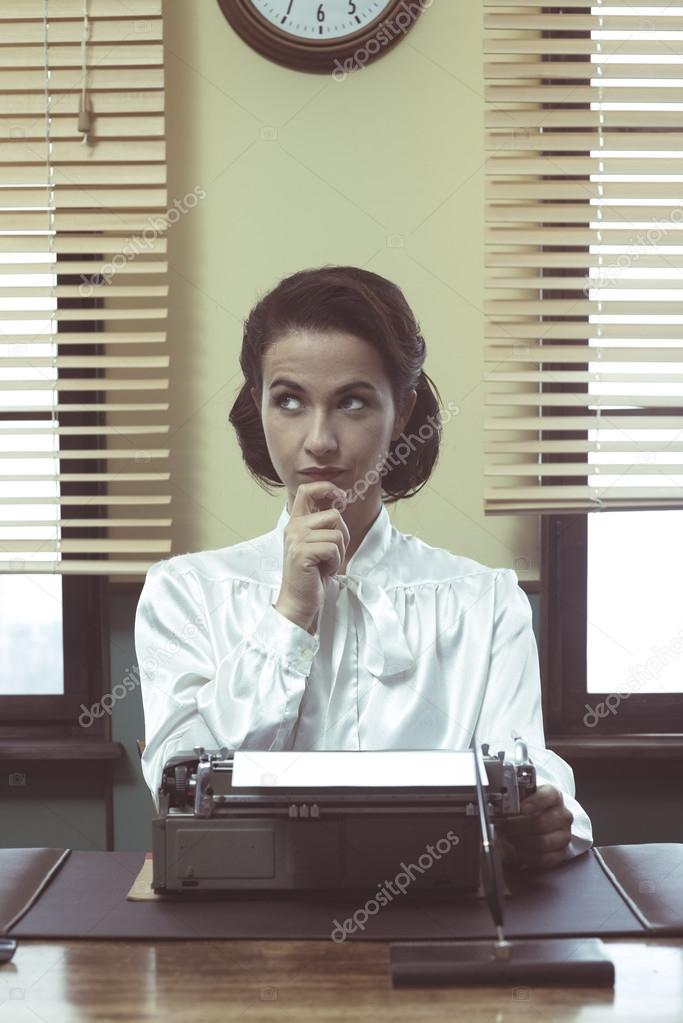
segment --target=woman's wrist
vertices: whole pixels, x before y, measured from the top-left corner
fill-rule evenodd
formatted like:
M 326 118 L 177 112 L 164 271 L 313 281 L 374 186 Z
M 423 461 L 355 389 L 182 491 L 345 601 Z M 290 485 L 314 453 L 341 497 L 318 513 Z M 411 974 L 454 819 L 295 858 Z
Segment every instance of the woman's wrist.
M 286 602 L 276 601 L 272 606 L 281 614 L 289 620 L 311 634 L 315 631 L 313 624 L 318 615 L 311 618 L 307 618 L 298 613 L 287 605 Z

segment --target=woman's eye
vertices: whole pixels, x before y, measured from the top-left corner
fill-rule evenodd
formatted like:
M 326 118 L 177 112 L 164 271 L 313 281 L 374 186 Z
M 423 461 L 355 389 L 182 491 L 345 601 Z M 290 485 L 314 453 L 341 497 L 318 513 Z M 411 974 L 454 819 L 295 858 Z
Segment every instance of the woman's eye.
M 283 402 L 294 397 L 290 395 L 282 394 L 284 395 L 277 396 L 273 399 L 274 403 L 278 408 L 282 408 L 286 411 L 289 410 L 283 408 Z
M 360 402 L 360 403 L 364 408 L 365 404 L 364 400 L 356 396 L 349 396 L 348 398 L 343 400 L 352 400 Z
M 273 398 L 276 406 L 284 411 L 295 411 L 295 409 L 285 407 L 283 403 L 290 400 L 299 401 L 299 399 L 293 395 L 284 393 Z M 365 406 L 364 400 L 355 395 L 349 395 L 342 399 L 342 402 L 355 401 L 360 402 L 361 406 Z M 354 409 L 350 409 L 350 411 L 360 411 L 359 407 Z

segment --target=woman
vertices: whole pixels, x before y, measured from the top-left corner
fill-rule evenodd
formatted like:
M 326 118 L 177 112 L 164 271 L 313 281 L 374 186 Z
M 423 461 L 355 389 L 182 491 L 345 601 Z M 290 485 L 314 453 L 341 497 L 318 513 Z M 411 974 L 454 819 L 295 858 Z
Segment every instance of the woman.
M 427 350 L 418 324 L 399 287 L 379 275 L 356 267 L 328 266 L 288 276 L 258 302 L 246 320 L 240 362 L 245 381 L 230 414 L 247 468 L 260 485 L 286 486 L 287 502 L 273 531 L 229 547 L 177 556 L 150 567 L 135 620 L 146 728 L 142 769 L 156 804 L 163 763 L 175 752 L 196 746 L 239 749 L 456 749 L 469 747 L 476 727 L 478 739 L 512 755 L 516 732 L 524 737 L 537 770 L 539 790 L 524 802 L 525 818 L 501 827 L 508 856 L 527 866 L 552 867 L 592 845 L 591 824 L 574 797 L 573 775 L 567 764 L 544 746 L 538 663 L 529 603 L 512 569 L 492 569 L 394 529 L 385 505 L 414 496 L 426 484 L 438 457 L 442 425 L 432 382 L 422 368 Z

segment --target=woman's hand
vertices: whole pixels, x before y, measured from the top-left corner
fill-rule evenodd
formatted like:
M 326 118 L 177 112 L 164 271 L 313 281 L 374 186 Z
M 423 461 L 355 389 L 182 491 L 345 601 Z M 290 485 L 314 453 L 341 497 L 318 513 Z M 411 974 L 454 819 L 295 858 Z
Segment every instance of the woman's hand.
M 350 532 L 337 506 L 345 503 L 346 493 L 329 481 L 317 481 L 301 484 L 297 489 L 288 523 L 284 530 L 283 575 L 280 592 L 274 608 L 309 632 L 323 602 L 325 590 L 324 581 L 326 576 L 335 574 L 343 563 L 347 547 L 350 542 Z
M 566 848 L 571 840 L 572 813 L 565 807 L 561 791 L 553 786 L 546 784 L 539 787 L 536 792 L 522 801 L 519 809 L 525 817 L 513 820 L 501 819 L 495 823 L 496 832 L 500 839 L 502 851 L 511 862 L 534 867 L 553 868 L 566 859 Z

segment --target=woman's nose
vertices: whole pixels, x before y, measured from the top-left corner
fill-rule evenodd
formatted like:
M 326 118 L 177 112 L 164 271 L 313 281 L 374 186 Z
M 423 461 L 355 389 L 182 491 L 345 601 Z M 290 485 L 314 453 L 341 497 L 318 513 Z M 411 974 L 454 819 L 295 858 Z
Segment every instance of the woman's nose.
M 337 443 L 336 438 L 329 422 L 323 414 L 314 418 L 310 426 L 306 440 L 306 447 L 310 450 L 328 451 L 337 447 Z

